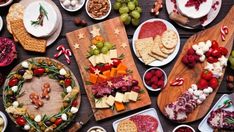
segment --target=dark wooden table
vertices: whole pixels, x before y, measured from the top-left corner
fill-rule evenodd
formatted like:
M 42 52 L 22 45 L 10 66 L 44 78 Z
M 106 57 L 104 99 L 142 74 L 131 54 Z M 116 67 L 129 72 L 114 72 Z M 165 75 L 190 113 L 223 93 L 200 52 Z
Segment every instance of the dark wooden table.
M 68 48 L 67 41 L 65 35 L 68 32 L 81 28 L 76 26 L 73 22 L 73 19 L 78 16 L 88 22 L 88 25 L 99 22 L 91 19 L 86 13 L 84 6 L 80 11 L 73 13 L 68 12 L 63 9 L 60 5 L 59 0 L 54 0 L 61 12 L 63 16 L 63 28 L 61 33 L 58 39 L 51 46 L 47 47 L 47 53 L 43 54 L 32 53 L 24 51 L 20 44 L 17 44 L 18 58 L 14 63 L 9 66 L 4 68 L 0 68 L 0 72 L 6 75 L 9 73 L 12 68 L 22 61 L 28 58 L 40 56 L 54 57 L 53 56 L 56 52 L 55 48 L 60 44 L 64 44 Z M 158 93 L 149 92 L 151 98 L 152 104 L 151 106 L 133 111 L 123 114 L 119 116 L 108 119 L 102 121 L 96 122 L 93 117 L 89 122 L 81 131 L 86 131 L 91 127 L 97 125 L 103 126 L 108 132 L 113 131 L 112 124 L 115 120 L 119 119 L 139 111 L 151 107 L 156 109 L 158 113 L 162 126 L 165 132 L 169 132 L 173 130 L 178 124 L 172 122 L 162 115 L 158 109 L 156 102 Z M 77 120 L 82 119 L 85 115 L 90 113 L 91 111 L 90 105 L 85 92 L 79 71 L 76 63 L 74 57 L 72 57 L 72 63 L 68 66 L 73 72 L 76 76 L 79 81 L 81 89 L 82 95 L 82 101 L 80 109 L 77 116 Z M 223 0 L 221 9 L 218 15 L 214 21 L 209 25 L 205 28 L 208 28 L 216 24 L 223 19 L 231 7 L 234 3 L 234 0 Z M 154 0 L 139 0 L 143 10 L 141 21 L 142 22 L 151 18 L 156 18 L 149 13 L 150 9 L 153 5 Z M 185 29 L 179 26 L 172 22 L 172 23 L 177 29 L 180 35 L 181 41 L 181 49 L 188 38 L 195 33 L 199 32 L 199 30 L 191 30 Z M 3 18 L 4 24 L 3 30 L 0 32 L 0 36 L 13 38 L 8 32 L 6 28 L 6 16 L 9 7 L 4 8 L 0 8 L 0 14 Z M 226 89 L 226 81 L 222 81 L 221 87 L 218 92 L 212 105 L 224 94 L 228 94 L 232 92 Z M 22 131 L 21 129 L 17 128 L 15 124 L 11 121 L 8 116 L 8 125 L 6 131 L 11 132 Z M 149 67 L 140 62 L 136 57 L 135 62 L 138 69 L 142 76 L 144 72 Z M 131 46 L 131 40 L 136 27 L 128 26 L 126 28 L 129 39 L 129 43 Z M 178 58 L 174 58 L 176 59 L 167 65 L 162 67 L 168 75 L 170 73 L 175 61 Z M 167 12 L 165 6 L 158 17 L 164 19 L 169 20 Z M 189 124 L 198 131 L 198 126 L 201 120 L 199 120 Z M 109 19 L 118 16 L 118 13 L 114 11 L 111 11 L 111 14 L 105 19 Z M 229 68 L 227 68 L 225 75 L 226 76 L 234 72 Z M 65 64 L 66 64 L 65 57 L 60 57 L 58 60 Z M 6 113 L 4 109 L 3 103 L 0 103 L 0 110 Z M 2 102 L 2 95 L 0 98 L 0 102 Z M 114 2 L 114 0 L 111 1 Z

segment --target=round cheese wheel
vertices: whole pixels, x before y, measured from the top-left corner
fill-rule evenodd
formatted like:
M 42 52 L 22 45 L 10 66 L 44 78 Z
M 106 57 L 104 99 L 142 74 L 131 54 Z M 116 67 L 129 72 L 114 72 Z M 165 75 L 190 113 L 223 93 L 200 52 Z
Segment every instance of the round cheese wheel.
M 45 1 L 37 1 L 28 5 L 24 11 L 24 15 L 23 19 L 24 25 L 27 31 L 27 32 L 36 37 L 48 37 L 52 35 L 55 32 L 58 25 L 58 18 L 57 14 L 55 10 L 51 4 Z M 37 23 L 39 19 L 37 18 L 42 17 L 42 16 L 40 12 L 45 12 L 46 14 L 43 18 L 41 24 L 37 24 Z

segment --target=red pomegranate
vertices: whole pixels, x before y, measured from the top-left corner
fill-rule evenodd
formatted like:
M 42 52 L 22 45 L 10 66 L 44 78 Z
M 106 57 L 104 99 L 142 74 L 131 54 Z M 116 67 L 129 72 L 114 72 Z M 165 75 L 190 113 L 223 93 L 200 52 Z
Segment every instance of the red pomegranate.
M 15 45 L 14 41 L 8 38 L 2 37 L 0 37 L 0 67 L 2 67 L 7 66 L 13 62 L 13 60 L 17 58 L 17 54 Z

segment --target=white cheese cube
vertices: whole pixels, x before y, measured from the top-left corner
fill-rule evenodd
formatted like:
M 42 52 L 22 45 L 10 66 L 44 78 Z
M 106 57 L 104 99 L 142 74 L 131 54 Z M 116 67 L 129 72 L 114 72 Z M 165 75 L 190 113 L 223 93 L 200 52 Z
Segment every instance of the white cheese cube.
M 110 58 L 110 52 L 106 53 L 108 54 L 103 54 L 103 56 L 105 63 L 109 63 L 111 59 Z
M 117 50 L 115 49 L 113 50 L 108 51 L 110 52 L 110 56 L 111 60 L 113 58 L 118 58 L 117 54 Z
M 96 66 L 96 57 L 94 56 L 93 56 L 89 57 L 89 59 L 90 63 L 94 66 Z
M 115 97 L 115 101 L 122 103 L 123 102 L 124 94 L 117 92 Z
M 105 63 L 105 61 L 103 57 L 103 54 L 100 54 L 94 57 L 97 57 L 95 58 L 96 60 L 96 64 L 101 63 Z
M 125 92 L 124 95 L 123 102 L 125 103 L 129 102 L 129 100 L 130 92 Z
M 129 100 L 133 101 L 137 101 L 138 95 L 138 93 L 133 91 L 130 92 Z
M 205 42 L 199 42 L 198 45 L 200 49 L 203 49 L 205 46 Z
M 192 44 L 192 47 L 195 51 L 198 50 L 199 46 L 198 48 L 198 45 L 194 44 L 193 46 Z
M 105 96 L 100 99 L 95 99 L 95 107 L 98 108 L 109 108 L 109 106 L 106 102 L 107 98 L 107 96 Z
M 106 102 L 108 105 L 113 106 L 114 102 L 115 102 L 115 98 L 111 95 L 107 98 Z

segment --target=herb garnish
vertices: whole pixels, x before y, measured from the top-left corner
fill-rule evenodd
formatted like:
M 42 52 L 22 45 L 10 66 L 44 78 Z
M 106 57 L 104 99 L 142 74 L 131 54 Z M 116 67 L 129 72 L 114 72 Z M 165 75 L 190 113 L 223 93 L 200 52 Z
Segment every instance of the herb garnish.
M 46 17 L 48 21 L 48 14 L 47 16 L 48 13 L 47 12 L 41 4 L 40 3 L 39 11 L 40 13 L 36 21 L 31 20 L 33 21 L 31 21 L 31 25 L 38 26 L 38 25 L 43 26 L 43 21 L 45 16 Z

